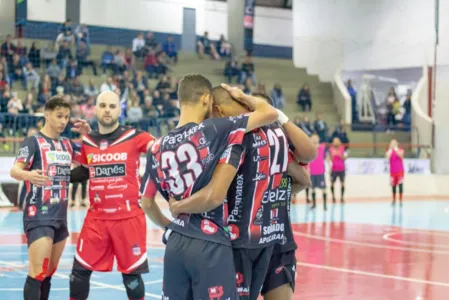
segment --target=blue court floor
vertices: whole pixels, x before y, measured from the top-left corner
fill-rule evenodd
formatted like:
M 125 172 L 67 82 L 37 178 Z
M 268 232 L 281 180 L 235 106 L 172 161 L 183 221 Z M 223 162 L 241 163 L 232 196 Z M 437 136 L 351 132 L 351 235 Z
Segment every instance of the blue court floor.
M 448 299 L 449 291 L 449 278 L 445 275 L 449 265 L 449 201 L 426 199 L 405 202 L 403 208 L 397 207 L 393 208 L 388 201 L 363 202 L 329 205 L 327 212 L 323 211 L 319 202 L 316 210 L 310 211 L 305 204 L 294 204 L 292 213 L 295 235 L 298 245 L 298 269 L 297 288 L 294 299 Z M 0 300 L 22 299 L 23 284 L 27 273 L 27 246 L 22 234 L 22 213 L 5 210 L 0 210 Z M 50 299 L 68 299 L 69 276 L 73 260 L 76 240 L 86 212 L 82 210 L 71 210 L 69 214 L 69 229 L 72 234 L 68 242 L 59 267 L 52 280 L 52 289 Z M 143 276 L 146 287 L 146 299 L 161 299 L 163 246 L 160 241 L 161 232 L 148 221 L 148 254 L 151 272 Z M 91 280 L 90 299 L 127 299 L 120 274 L 116 271 L 111 273 L 93 273 Z M 324 289 L 317 277 L 327 281 L 329 288 Z M 426 273 L 430 267 L 432 271 L 431 276 Z M 395 295 L 390 293 L 391 289 L 398 291 Z

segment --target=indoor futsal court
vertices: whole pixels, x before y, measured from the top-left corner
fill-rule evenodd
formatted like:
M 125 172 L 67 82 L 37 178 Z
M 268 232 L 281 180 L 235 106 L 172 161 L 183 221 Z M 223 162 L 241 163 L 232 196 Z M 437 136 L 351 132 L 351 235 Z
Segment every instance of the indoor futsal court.
M 446 225 L 449 211 L 449 201 L 415 197 L 405 200 L 403 207 L 392 208 L 389 199 L 367 201 L 348 198 L 345 204 L 329 205 L 327 213 L 323 213 L 322 207 L 318 203 L 316 211 L 309 211 L 305 204 L 295 204 L 292 213 L 293 225 L 298 246 L 297 257 L 298 261 L 295 299 L 402 299 L 427 300 L 446 299 L 449 292 L 449 280 L 446 275 L 449 252 L 449 232 Z M 21 299 L 23 291 L 23 285 L 27 272 L 27 250 L 25 237 L 22 233 L 21 223 L 22 213 L 3 209 L 0 214 L 0 300 Z M 68 299 L 69 276 L 73 260 L 75 245 L 85 214 L 85 210 L 71 210 L 68 217 L 71 234 L 58 270 L 53 277 L 51 299 Z M 148 221 L 148 254 L 151 273 L 144 275 L 147 299 L 161 299 L 163 247 L 161 240 L 161 231 L 157 229 Z M 126 296 L 120 273 L 97 273 L 92 274 L 91 283 L 90 299 L 125 299 Z

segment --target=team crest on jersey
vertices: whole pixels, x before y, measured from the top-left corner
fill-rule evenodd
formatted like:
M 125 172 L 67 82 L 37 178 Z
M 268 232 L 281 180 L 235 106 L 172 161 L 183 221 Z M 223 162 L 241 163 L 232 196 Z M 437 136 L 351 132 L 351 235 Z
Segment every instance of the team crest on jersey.
M 230 224 L 228 227 L 228 229 L 231 241 L 233 241 L 239 238 L 240 235 L 239 232 L 238 226 L 234 225 L 235 224 Z
M 216 224 L 209 220 L 202 220 L 201 224 L 201 228 L 204 233 L 210 235 L 214 234 L 218 231 L 218 227 Z
M 263 207 L 260 207 L 257 212 L 256 215 L 256 216 L 253 222 L 254 225 L 262 225 L 263 223 Z
M 94 200 L 95 203 L 101 203 L 101 199 L 98 193 L 95 193 Z
M 28 216 L 30 217 L 34 217 L 36 214 L 36 206 L 32 205 L 28 207 Z
M 132 248 L 132 252 L 134 256 L 140 256 L 141 254 L 141 249 L 139 245 L 134 245 Z
M 106 140 L 102 140 L 100 143 L 100 150 L 104 150 L 107 149 L 108 145 L 108 142 Z
M 216 286 L 208 288 L 208 292 L 210 300 L 220 300 L 224 293 L 224 291 L 223 286 Z

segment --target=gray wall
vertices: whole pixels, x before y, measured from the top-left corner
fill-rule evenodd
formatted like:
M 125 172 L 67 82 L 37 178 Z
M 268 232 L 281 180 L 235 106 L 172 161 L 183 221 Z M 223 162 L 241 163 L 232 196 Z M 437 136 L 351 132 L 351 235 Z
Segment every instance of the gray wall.
M 15 7 L 16 1 L 14 0 L 0 0 L 0 40 L 4 39 L 6 35 L 10 34 L 13 35 L 15 30 Z

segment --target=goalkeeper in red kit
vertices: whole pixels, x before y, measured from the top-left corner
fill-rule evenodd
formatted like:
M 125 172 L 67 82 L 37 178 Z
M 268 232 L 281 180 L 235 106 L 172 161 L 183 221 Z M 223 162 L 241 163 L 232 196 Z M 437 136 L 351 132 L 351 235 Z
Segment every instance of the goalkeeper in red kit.
M 121 113 L 120 103 L 118 95 L 112 92 L 104 92 L 98 96 L 95 108 L 95 113 L 98 120 L 99 131 L 84 136 L 81 148 L 81 155 L 80 162 L 84 165 L 72 170 L 72 181 L 78 181 L 89 178 L 89 193 L 90 205 L 78 241 L 70 281 L 70 299 L 83 300 L 88 298 L 90 277 L 93 271 L 108 272 L 112 270 L 115 256 L 118 266 L 118 271 L 122 273 L 123 281 L 129 299 L 144 299 L 145 289 L 141 274 L 149 272 L 146 247 L 146 219 L 139 202 L 140 177 L 139 172 L 141 153 L 146 153 L 148 143 L 155 139 L 149 134 L 132 128 L 119 125 L 118 119 Z

